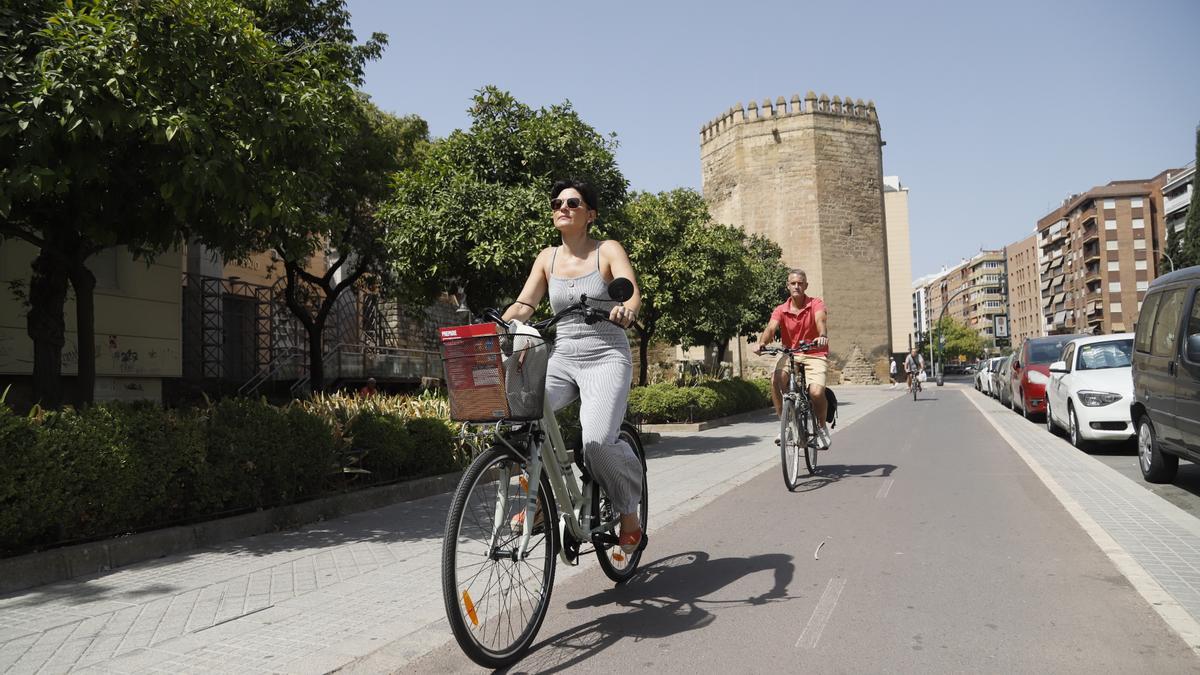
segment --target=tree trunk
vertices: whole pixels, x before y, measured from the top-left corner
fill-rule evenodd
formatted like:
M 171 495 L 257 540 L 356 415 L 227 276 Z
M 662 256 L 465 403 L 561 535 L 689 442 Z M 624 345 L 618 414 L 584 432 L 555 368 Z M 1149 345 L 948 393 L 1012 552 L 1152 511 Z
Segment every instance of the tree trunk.
M 716 361 L 714 374 L 720 374 L 721 363 L 725 360 L 728 345 L 728 341 L 720 342 L 716 345 Z
M 306 329 L 308 333 L 309 359 L 309 387 L 311 392 L 318 392 L 324 389 L 323 336 L 323 322 L 306 324 Z
M 78 366 L 76 405 L 91 404 L 94 400 L 94 394 L 96 370 L 95 341 L 95 318 L 94 291 L 96 283 L 95 276 L 82 261 L 76 261 L 71 268 L 69 277 L 76 296 L 76 317 L 78 341 Z
M 50 408 L 59 408 L 62 402 L 62 351 L 65 344 L 65 330 L 64 309 L 67 291 L 68 279 L 66 266 L 58 255 L 43 250 L 33 261 L 29 295 L 30 307 L 27 317 L 27 332 L 34 346 L 33 383 L 33 397 L 40 405 Z

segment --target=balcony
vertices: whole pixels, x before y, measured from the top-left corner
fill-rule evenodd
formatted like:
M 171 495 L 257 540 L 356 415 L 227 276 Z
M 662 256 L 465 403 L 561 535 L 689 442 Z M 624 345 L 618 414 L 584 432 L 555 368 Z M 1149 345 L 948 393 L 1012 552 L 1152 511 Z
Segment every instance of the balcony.
M 1095 246 L 1085 246 L 1082 252 L 1082 258 L 1084 263 L 1086 264 L 1094 260 L 1098 261 L 1101 256 L 1101 248 L 1097 245 Z

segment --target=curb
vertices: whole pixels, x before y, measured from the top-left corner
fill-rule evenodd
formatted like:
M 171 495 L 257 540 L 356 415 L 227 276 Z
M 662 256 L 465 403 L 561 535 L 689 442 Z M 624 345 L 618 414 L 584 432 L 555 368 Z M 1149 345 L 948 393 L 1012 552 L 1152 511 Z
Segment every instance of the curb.
M 104 572 L 136 563 L 202 548 L 229 541 L 295 527 L 305 524 L 453 491 L 462 473 L 456 472 L 391 485 L 324 497 L 301 503 L 188 525 L 161 529 L 93 542 L 62 547 L 0 560 L 0 593 L 11 593 L 51 583 Z
M 651 424 L 642 424 L 641 429 L 646 432 L 666 433 L 675 432 L 695 432 L 745 421 L 772 409 L 770 406 L 729 416 L 695 423 Z

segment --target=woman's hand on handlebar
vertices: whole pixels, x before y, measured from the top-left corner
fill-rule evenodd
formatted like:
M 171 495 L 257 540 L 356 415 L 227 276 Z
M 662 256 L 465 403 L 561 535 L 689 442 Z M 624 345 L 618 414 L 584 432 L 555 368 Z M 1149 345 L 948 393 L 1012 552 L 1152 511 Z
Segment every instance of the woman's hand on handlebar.
M 628 328 L 633 324 L 636 319 L 636 314 L 630 309 L 619 304 L 611 308 L 608 319 L 612 322 L 623 328 Z

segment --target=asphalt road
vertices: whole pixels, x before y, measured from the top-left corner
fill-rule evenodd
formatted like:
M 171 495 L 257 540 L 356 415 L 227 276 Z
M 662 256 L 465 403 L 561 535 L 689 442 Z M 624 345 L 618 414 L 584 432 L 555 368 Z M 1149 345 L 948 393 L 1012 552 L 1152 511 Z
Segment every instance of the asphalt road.
M 919 402 L 900 397 L 835 436 L 833 450 L 823 454 L 824 467 L 795 493 L 785 491 L 779 470 L 768 471 L 659 532 L 653 529 L 642 572 L 623 587 L 615 587 L 599 573 L 579 575 L 555 588 L 550 612 L 533 651 L 511 672 L 654 670 L 665 672 L 998 672 L 1196 672 L 1200 663 L 1179 637 L 1170 630 L 960 391 L 929 387 Z M 453 642 L 406 667 L 405 672 L 478 672 Z

